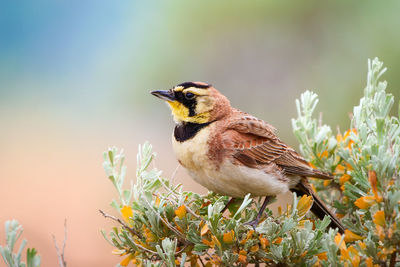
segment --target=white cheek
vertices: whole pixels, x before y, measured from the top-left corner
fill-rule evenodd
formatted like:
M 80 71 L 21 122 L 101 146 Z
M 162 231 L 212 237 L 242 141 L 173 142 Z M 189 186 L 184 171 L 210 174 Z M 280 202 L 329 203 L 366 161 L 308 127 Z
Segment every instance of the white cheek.
M 212 100 L 208 97 L 204 97 L 200 96 L 199 98 L 198 96 L 196 108 L 196 113 L 199 114 L 207 112 L 211 110 L 213 106 L 213 104 Z

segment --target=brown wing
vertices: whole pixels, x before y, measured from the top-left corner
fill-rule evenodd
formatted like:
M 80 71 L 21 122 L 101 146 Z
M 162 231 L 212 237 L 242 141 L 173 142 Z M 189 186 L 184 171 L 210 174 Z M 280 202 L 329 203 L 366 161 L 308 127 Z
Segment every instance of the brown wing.
M 234 150 L 233 157 L 243 164 L 253 168 L 262 168 L 271 165 L 276 165 L 285 175 L 293 175 L 315 177 L 325 179 L 332 179 L 331 175 L 314 169 L 310 167 L 306 160 L 295 151 L 284 143 L 275 135 L 273 127 L 265 122 L 249 115 L 247 116 L 241 116 L 229 124 L 225 133 L 225 139 L 228 138 L 232 150 Z

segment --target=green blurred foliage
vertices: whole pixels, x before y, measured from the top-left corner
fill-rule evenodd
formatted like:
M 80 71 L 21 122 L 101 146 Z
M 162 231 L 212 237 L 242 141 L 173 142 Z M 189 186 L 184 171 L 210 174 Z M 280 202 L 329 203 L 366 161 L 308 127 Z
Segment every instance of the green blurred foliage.
M 342 1 L 327 2 L 315 1 L 302 2 L 290 1 L 254 1 L 250 2 L 232 1 L 212 1 L 190 2 L 181 1 L 155 2 L 122 2 L 92 1 L 76 3 L 39 1 L 33 6 L 3 3 L 1 25 L 4 41 L 0 46 L 0 52 L 5 59 L 0 64 L 1 85 L 0 90 L 1 102 L 11 109 L 33 108 L 39 103 L 46 112 L 71 112 L 73 118 L 79 120 L 83 111 L 93 120 L 113 112 L 123 112 L 135 120 L 140 120 L 144 115 L 137 112 L 145 107 L 152 117 L 167 111 L 155 103 L 148 93 L 151 89 L 168 88 L 183 81 L 200 80 L 213 84 L 231 99 L 233 105 L 252 113 L 274 124 L 282 132 L 281 136 L 290 143 L 293 139 L 288 121 L 295 113 L 293 104 L 295 97 L 308 88 L 319 94 L 327 123 L 338 123 L 344 128 L 348 109 L 355 104 L 361 95 L 359 88 L 364 86 L 362 70 L 367 59 L 377 56 L 386 62 L 389 70 L 386 78 L 391 81 L 394 97 L 400 97 L 400 79 L 396 75 L 400 67 L 400 37 L 398 30 L 400 23 L 398 12 L 400 5 L 399 1 L 388 1 L 384 3 L 369 1 Z

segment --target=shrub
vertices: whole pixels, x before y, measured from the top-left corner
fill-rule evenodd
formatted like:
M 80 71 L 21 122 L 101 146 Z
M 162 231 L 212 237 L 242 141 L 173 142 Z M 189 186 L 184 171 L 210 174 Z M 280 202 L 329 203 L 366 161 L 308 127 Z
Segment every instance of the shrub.
M 118 200 L 113 200 L 111 204 L 120 214 L 120 219 L 101 212 L 119 223 L 108 235 L 103 231 L 103 235 L 115 249 L 113 253 L 121 256 L 120 266 L 126 266 L 131 262 L 140 266 L 183 266 L 188 262 L 193 266 L 244 266 L 248 264 L 275 266 L 281 265 L 300 266 L 400 266 L 397 255 L 400 250 L 400 182 L 399 178 L 400 132 L 399 118 L 389 115 L 395 99 L 386 92 L 386 82 L 378 81 L 385 70 L 378 58 L 368 62 L 367 86 L 358 106 L 354 107 L 349 130 L 335 135 L 330 127 L 315 119 L 313 113 L 318 101 L 317 94 L 307 91 L 296 101 L 298 117 L 292 120 L 294 133 L 300 143 L 300 153 L 316 168 L 334 173 L 335 179 L 331 181 L 311 180 L 315 190 L 333 207 L 347 228 L 344 236 L 329 228 L 329 219 L 319 220 L 309 216 L 307 212 L 313 203 L 310 197 L 294 195 L 292 203 L 275 215 L 267 208 L 267 217 L 254 229 L 244 223 L 256 217 L 256 208 L 250 208 L 252 204 L 259 209 L 259 203 L 248 196 L 231 206 L 226 217 L 221 212 L 229 198 L 211 193 L 204 196 L 183 190 L 182 185 L 175 185 L 161 175 L 160 170 L 148 168 L 155 155 L 148 143 L 140 146 L 137 158 L 136 183 L 131 182 L 130 189 L 123 189 L 126 170 L 123 153 L 114 147 L 104 153 L 104 168 L 118 193 Z

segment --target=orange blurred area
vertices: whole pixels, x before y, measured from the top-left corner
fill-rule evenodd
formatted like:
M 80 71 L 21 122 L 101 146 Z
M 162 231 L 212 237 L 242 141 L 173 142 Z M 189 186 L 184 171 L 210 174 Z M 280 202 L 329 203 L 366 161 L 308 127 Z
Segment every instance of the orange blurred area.
M 123 147 L 127 158 L 128 178 L 132 179 L 135 172 L 137 145 L 146 140 L 150 140 L 157 155 L 154 166 L 162 170 L 165 177 L 171 178 L 178 165 L 171 148 L 170 139 L 171 129 L 158 129 L 153 125 L 147 125 L 148 122 L 142 122 L 141 127 L 151 130 L 147 134 L 138 132 L 127 122 L 116 126 L 111 121 L 108 125 L 93 124 L 83 129 L 74 128 L 66 122 L 61 123 L 53 118 L 46 119 L 31 117 L 28 127 L 23 115 L 20 121 L 14 119 L 12 123 L 8 122 L 2 133 L 6 138 L 1 141 L 2 184 L 0 188 L 1 206 L 0 222 L 3 226 L 5 221 L 12 218 L 17 219 L 24 228 L 23 238 L 28 240 L 28 247 L 35 247 L 42 256 L 42 266 L 55 266 L 57 259 L 56 251 L 52 238 L 53 233 L 61 248 L 64 236 L 64 219 L 67 219 L 67 237 L 65 258 L 69 266 L 111 266 L 119 262 L 119 256 L 111 254 L 112 247 L 105 241 L 100 233 L 100 228 L 109 231 L 116 223 L 102 217 L 98 210 L 102 209 L 108 213 L 119 216 L 109 205 L 110 201 L 118 195 L 104 173 L 102 167 L 102 152 L 107 148 L 107 144 Z M 206 194 L 205 189 L 193 182 L 181 167 L 174 177 L 174 183 L 183 183 L 184 189 Z M 3 229 L 0 233 L 0 240 L 5 240 Z M 115 133 L 110 128 L 119 129 Z

